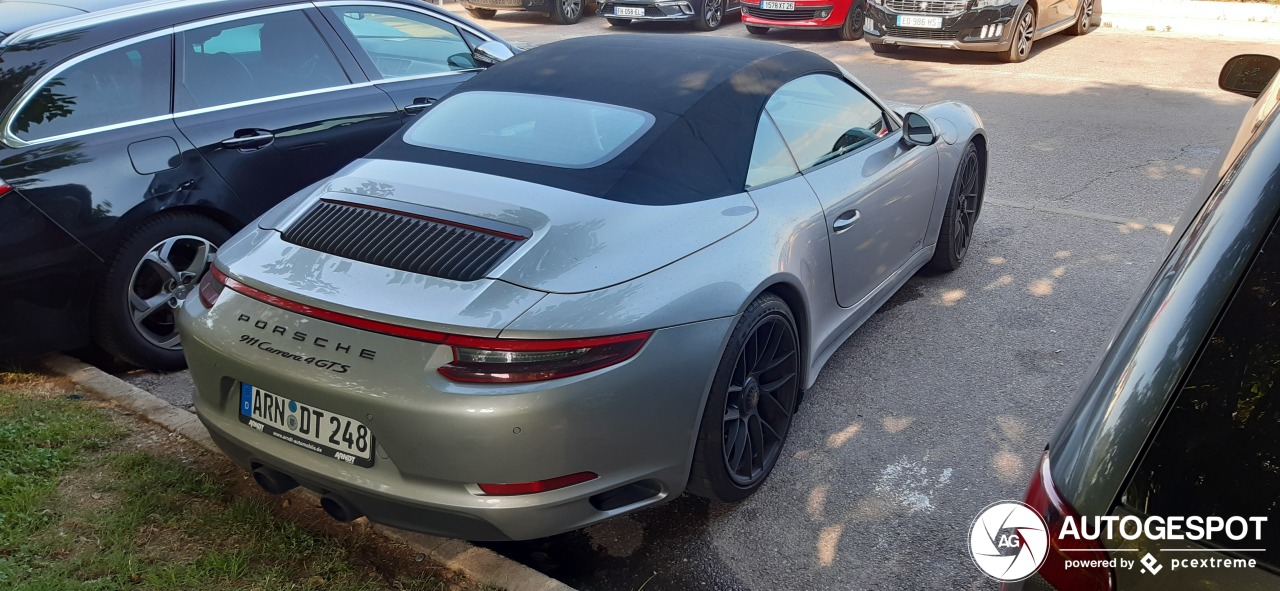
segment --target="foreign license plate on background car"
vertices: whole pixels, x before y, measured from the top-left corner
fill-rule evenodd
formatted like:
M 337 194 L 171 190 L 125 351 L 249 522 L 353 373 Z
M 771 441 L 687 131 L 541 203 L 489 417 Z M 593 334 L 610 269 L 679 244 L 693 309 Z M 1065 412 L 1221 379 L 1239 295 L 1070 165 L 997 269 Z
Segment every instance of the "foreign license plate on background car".
M 942 28 L 942 17 L 924 16 L 900 15 L 897 18 L 897 23 L 899 27 L 909 27 L 938 29 Z
M 372 451 L 374 447 L 373 435 L 366 426 L 353 419 L 294 401 L 247 384 L 241 384 L 239 411 L 240 421 L 250 427 L 282 440 L 330 457 L 363 467 L 373 466 Z
M 618 16 L 626 16 L 641 17 L 645 15 L 645 9 L 642 7 L 636 7 L 614 6 L 614 14 Z
M 761 8 L 767 10 L 774 10 L 793 11 L 795 8 L 795 2 L 786 2 L 770 0 L 763 0 L 762 3 Z

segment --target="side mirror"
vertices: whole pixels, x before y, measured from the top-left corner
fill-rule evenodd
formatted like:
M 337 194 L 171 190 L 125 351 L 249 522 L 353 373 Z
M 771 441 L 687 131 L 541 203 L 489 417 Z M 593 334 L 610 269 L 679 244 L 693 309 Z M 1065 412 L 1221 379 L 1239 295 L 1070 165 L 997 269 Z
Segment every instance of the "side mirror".
M 485 67 L 491 66 L 498 63 L 510 59 L 515 55 L 509 47 L 502 43 L 494 41 L 489 41 L 480 45 L 473 50 L 473 56 L 477 63 Z
M 938 140 L 938 134 L 929 120 L 924 116 L 915 112 L 909 112 L 903 118 L 904 123 L 903 142 L 910 146 L 927 146 L 932 145 Z
M 1253 98 L 1257 98 L 1267 86 L 1280 69 L 1280 59 L 1268 55 L 1247 54 L 1234 57 L 1227 61 L 1221 72 L 1219 80 L 1219 87 L 1224 90 Z

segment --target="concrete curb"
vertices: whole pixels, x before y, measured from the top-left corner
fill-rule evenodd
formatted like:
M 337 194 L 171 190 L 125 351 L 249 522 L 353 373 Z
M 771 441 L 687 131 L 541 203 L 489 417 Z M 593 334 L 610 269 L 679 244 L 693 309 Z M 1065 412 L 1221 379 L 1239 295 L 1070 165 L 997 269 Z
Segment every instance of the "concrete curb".
M 458 572 L 479 583 L 512 591 L 575 591 L 571 587 L 487 549 L 478 547 L 464 541 L 410 532 L 375 524 L 374 530 L 389 539 L 403 543 L 439 565 Z M 195 414 L 175 407 L 155 396 L 97 368 L 65 355 L 54 354 L 42 358 L 43 365 L 56 374 L 67 377 L 83 388 L 115 403 L 172 432 L 178 433 L 208 451 L 222 455 Z M 299 489 L 286 495 L 317 505 L 320 497 L 311 491 Z

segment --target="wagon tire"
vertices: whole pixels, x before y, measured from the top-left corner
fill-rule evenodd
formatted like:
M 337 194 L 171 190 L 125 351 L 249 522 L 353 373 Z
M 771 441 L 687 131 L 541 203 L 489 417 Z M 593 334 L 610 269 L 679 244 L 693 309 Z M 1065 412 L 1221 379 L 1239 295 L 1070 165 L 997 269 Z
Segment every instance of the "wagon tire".
M 230 237 L 230 232 L 217 222 L 193 212 L 166 213 L 146 221 L 128 233 L 112 258 L 95 298 L 93 320 L 94 339 L 97 345 L 120 360 L 135 366 L 155 370 L 172 370 L 184 368 L 186 363 L 176 329 L 176 307 L 195 292 L 201 278 L 211 264 L 217 248 Z

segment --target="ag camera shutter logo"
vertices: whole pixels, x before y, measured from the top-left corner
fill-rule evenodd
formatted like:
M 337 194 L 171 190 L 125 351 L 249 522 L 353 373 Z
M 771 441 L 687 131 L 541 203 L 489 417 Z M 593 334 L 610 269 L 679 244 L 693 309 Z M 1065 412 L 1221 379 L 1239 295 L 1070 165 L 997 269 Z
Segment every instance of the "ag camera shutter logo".
M 999 501 L 985 508 L 974 521 L 970 529 L 969 544 L 971 556 L 976 566 L 986 575 L 1000 582 L 1013 582 L 1022 580 L 1034 574 L 1044 562 L 1048 547 L 1048 527 L 1039 513 L 1024 503 L 1013 501 Z

